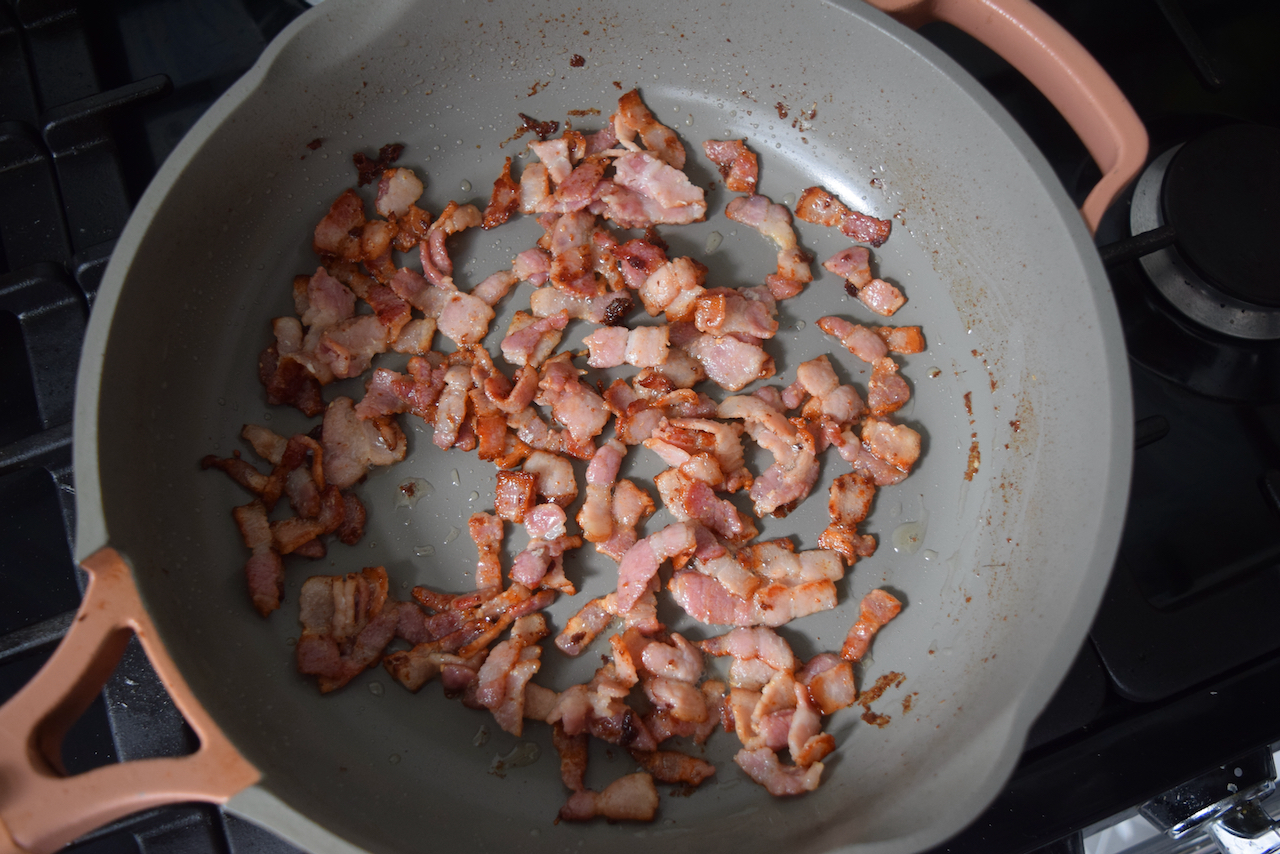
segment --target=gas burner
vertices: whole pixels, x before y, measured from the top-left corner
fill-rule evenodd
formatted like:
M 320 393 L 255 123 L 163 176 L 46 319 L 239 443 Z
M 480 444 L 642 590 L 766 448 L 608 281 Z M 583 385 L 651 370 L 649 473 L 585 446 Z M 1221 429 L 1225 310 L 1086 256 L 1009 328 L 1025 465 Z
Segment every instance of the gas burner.
M 1280 128 L 1238 123 L 1210 131 L 1157 157 L 1140 178 L 1133 194 L 1130 222 L 1135 236 L 1169 226 L 1175 242 L 1140 258 L 1141 265 L 1159 292 L 1186 317 L 1222 335 L 1257 341 L 1280 340 L 1280 282 L 1265 255 L 1280 228 Z

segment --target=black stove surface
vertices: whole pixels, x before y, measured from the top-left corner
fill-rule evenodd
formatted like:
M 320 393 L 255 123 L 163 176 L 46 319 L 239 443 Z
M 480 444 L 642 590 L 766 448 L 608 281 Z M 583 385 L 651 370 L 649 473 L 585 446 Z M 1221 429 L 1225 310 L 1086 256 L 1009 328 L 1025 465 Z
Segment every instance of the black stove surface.
M 1128 195 L 1107 214 L 1099 231 L 1131 351 L 1137 442 L 1129 515 L 1115 572 L 1093 630 L 1060 690 L 1036 723 L 1016 773 L 988 811 L 938 851 L 1014 854 L 1039 850 L 1079 851 L 1079 831 L 1254 748 L 1280 739 L 1280 402 L 1257 391 L 1276 384 L 1276 341 L 1235 341 L 1181 317 L 1146 279 L 1132 247 Z M 0 358 L 0 702 L 18 690 L 52 652 L 79 603 L 82 580 L 70 557 L 75 495 L 70 452 L 74 373 L 87 313 L 116 236 L 160 163 L 195 120 L 253 61 L 278 31 L 306 8 L 302 0 L 0 0 Z M 1280 8 L 1270 2 L 1044 0 L 1039 4 L 1077 37 L 1115 78 L 1150 129 L 1153 157 L 1212 129 L 1238 122 L 1280 128 L 1280 61 L 1270 46 L 1280 28 Z M 189 752 L 192 737 L 136 646 L 66 742 L 63 760 L 73 774 L 115 760 Z M 932 24 L 921 31 L 985 84 L 1041 148 L 1074 200 L 1081 202 L 1099 175 L 1078 140 L 1043 97 L 994 54 L 950 28 Z M 176 806 L 125 819 L 71 846 L 83 852 L 294 851 L 288 844 L 211 806 Z

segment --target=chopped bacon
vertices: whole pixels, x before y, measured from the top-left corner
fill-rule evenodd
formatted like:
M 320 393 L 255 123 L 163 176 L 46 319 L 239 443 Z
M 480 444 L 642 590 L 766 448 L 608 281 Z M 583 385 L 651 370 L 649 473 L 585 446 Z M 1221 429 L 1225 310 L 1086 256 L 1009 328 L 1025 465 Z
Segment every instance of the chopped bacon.
M 920 435 L 906 425 L 894 425 L 880 418 L 869 418 L 863 423 L 862 434 L 863 444 L 872 455 L 902 472 L 909 472 L 919 455 L 921 446 Z
M 835 582 L 844 575 L 839 559 L 833 552 L 820 550 L 792 553 L 790 541 L 782 540 L 747 546 L 736 552 L 696 561 L 694 570 L 681 570 L 674 575 L 669 588 L 678 604 L 698 620 L 711 624 L 742 626 L 779 626 L 796 618 L 834 607 L 836 602 Z
M 394 638 L 400 619 L 400 607 L 415 608 L 412 604 L 387 602 L 388 579 L 384 567 L 374 567 L 342 576 L 315 576 L 304 582 L 299 599 L 299 619 L 303 628 L 296 647 L 297 666 L 300 673 L 316 676 L 320 692 L 326 693 L 340 688 L 361 672 L 376 664 L 386 646 Z
M 536 319 L 525 312 L 517 311 L 513 317 L 506 336 L 501 343 L 500 348 L 505 359 L 512 364 L 538 367 L 549 357 L 559 343 L 569 318 L 568 312 L 563 310 L 558 313 Z
M 581 653 L 612 621 L 616 615 L 616 593 L 609 596 L 591 600 L 566 622 L 565 627 L 555 640 L 556 646 L 567 655 L 575 656 Z
M 603 552 L 618 562 L 638 539 L 636 528 L 639 523 L 655 511 L 656 505 L 649 494 L 629 480 L 621 479 L 614 485 L 611 510 L 613 519 L 612 534 L 607 541 L 597 544 L 597 550 Z
M 883 316 L 887 317 L 892 315 L 905 304 L 906 298 L 897 287 L 882 279 L 874 278 L 866 286 L 856 289 L 857 298 L 873 311 Z
M 506 157 L 500 176 L 494 182 L 491 198 L 484 212 L 482 227 L 487 230 L 505 223 L 520 206 L 520 185 L 511 178 L 511 157 Z
M 535 476 L 536 494 L 563 507 L 567 506 L 578 496 L 578 489 L 572 466 L 569 460 L 557 454 L 542 450 L 534 450 L 524 462 L 523 471 Z
M 759 533 L 755 524 L 731 502 L 717 497 L 706 482 L 686 475 L 682 470 L 673 468 L 662 472 L 654 479 L 665 508 L 679 521 L 691 521 L 699 523 L 722 539 L 732 542 L 744 542 L 753 538 Z
M 520 617 L 512 626 L 510 638 L 496 645 L 478 670 L 475 697 L 479 705 L 489 709 L 501 727 L 516 736 L 522 735 L 524 715 L 525 687 L 540 667 L 541 648 L 536 643 L 547 634 L 545 618 L 540 612 Z
M 498 517 L 518 524 L 523 523 L 525 515 L 536 505 L 536 476 L 530 471 L 510 472 L 501 471 L 497 473 L 497 481 L 495 493 L 495 509 Z
M 651 317 L 663 312 L 669 321 L 692 320 L 695 315 L 698 298 L 704 294 L 703 284 L 708 271 L 707 267 L 695 259 L 685 256 L 681 256 L 662 263 L 648 277 L 638 291 L 647 312 Z
M 390 465 L 403 459 L 407 449 L 405 436 L 395 421 L 388 417 L 367 420 L 357 417 L 352 401 L 345 397 L 338 397 L 326 408 L 322 431 L 324 473 L 326 482 L 343 490 L 363 478 L 371 467 Z
M 577 521 L 583 532 L 583 536 L 588 542 L 601 543 L 606 541 L 613 535 L 612 493 L 619 469 L 626 452 L 625 446 L 615 438 L 597 448 L 586 473 L 586 499 L 577 517 Z
M 542 249 L 535 247 L 519 253 L 513 261 L 512 271 L 519 281 L 527 281 L 536 287 L 545 284 L 549 276 L 551 260 L 549 253 Z
M 752 483 L 749 493 L 753 501 L 755 513 L 759 517 L 784 511 L 808 495 L 817 479 L 818 469 L 813 435 L 792 423 L 758 397 L 740 395 L 727 398 L 719 405 L 718 412 L 722 418 L 743 418 L 746 430 L 758 444 L 774 455 L 774 463 Z
M 554 418 L 571 436 L 576 442 L 585 442 L 600 434 L 609 418 L 609 411 L 600 395 L 578 379 L 585 372 L 573 366 L 570 354 L 562 353 L 546 361 L 542 366 L 537 403 L 550 407 Z
M 475 585 L 478 590 L 500 588 L 502 581 L 501 555 L 503 534 L 502 518 L 486 513 L 476 513 L 471 516 L 468 522 L 469 533 L 476 545 L 479 555 L 475 577 Z
M 543 162 L 527 164 L 521 173 L 519 195 L 521 212 L 527 214 L 536 213 L 542 201 L 550 195 L 549 170 Z
M 852 239 L 878 247 L 886 241 L 891 229 L 891 221 L 874 218 L 850 209 L 828 191 L 816 186 L 804 189 L 796 204 L 796 216 L 804 221 L 829 227 L 833 226 Z
M 422 241 L 420 255 L 424 270 L 424 275 L 438 287 L 453 288 L 452 276 L 453 264 L 445 246 L 446 238 L 469 228 L 483 225 L 483 216 L 475 206 L 469 204 L 460 206 L 451 200 L 428 229 L 426 241 Z
M 882 416 L 900 409 L 910 399 L 910 389 L 906 382 L 898 375 L 898 365 L 891 357 L 883 357 L 872 362 L 873 369 L 868 384 L 867 404 L 874 415 Z
M 829 715 L 840 709 L 849 707 L 855 702 L 857 694 L 852 664 L 830 653 L 820 653 L 810 660 L 796 675 L 798 681 L 808 689 L 811 698 L 823 715 Z
M 774 361 L 754 339 L 746 340 L 734 335 L 718 336 L 695 332 L 693 337 L 687 339 L 679 346 L 701 365 L 709 379 L 728 391 L 737 391 L 758 379 L 767 379 L 776 373 Z M 673 324 L 672 334 L 676 336 L 679 324 Z
M 742 289 L 716 288 L 707 290 L 697 297 L 693 323 L 699 331 L 716 335 L 740 334 L 760 339 L 772 338 L 777 332 L 779 325 L 776 319 L 776 301 L 767 287 Z
M 362 152 L 357 151 L 351 156 L 358 173 L 358 183 L 361 187 L 372 182 L 380 173 L 384 173 L 391 164 L 398 160 L 404 149 L 404 144 L 386 144 L 379 149 L 376 159 L 370 158 Z
M 618 608 L 620 613 L 625 613 L 638 601 L 658 572 L 660 565 L 667 559 L 682 555 L 691 555 L 697 545 L 692 526 L 687 523 L 670 524 L 658 532 L 638 542 L 627 551 L 619 565 Z
M 688 755 L 679 751 L 659 750 L 657 751 L 631 751 L 632 757 L 645 771 L 661 782 L 671 784 L 681 783 L 695 787 L 715 773 L 715 766 L 709 762 Z
M 362 200 L 355 190 L 349 188 L 334 201 L 325 217 L 318 223 L 314 231 L 313 249 L 317 254 L 327 258 L 339 258 L 356 262 L 361 258 L 360 245 L 360 235 L 366 220 Z
M 633 150 L 637 150 L 633 140 L 638 134 L 646 148 L 653 152 L 664 162 L 678 170 L 685 166 L 686 153 L 682 143 L 672 130 L 658 122 L 642 100 L 638 90 L 633 89 L 619 98 L 617 113 L 613 117 L 612 122 L 617 143 Z
M 550 285 L 573 296 L 592 297 L 601 294 L 604 289 L 595 274 L 592 247 L 592 236 L 595 226 L 595 216 L 584 211 L 573 211 L 560 216 L 549 230 L 551 259 L 550 270 Z
M 620 262 L 620 271 L 627 287 L 633 290 L 639 290 L 649 276 L 668 260 L 666 253 L 663 249 L 643 239 L 635 238 L 624 242 L 614 249 L 614 255 Z
M 728 190 L 735 192 L 754 193 L 758 176 L 758 161 L 756 155 L 746 147 L 745 139 L 740 140 L 708 140 L 703 143 L 704 152 L 717 166 Z
M 888 354 L 888 347 L 885 339 L 874 331 L 863 326 L 857 325 L 838 317 L 829 316 L 818 319 L 818 326 L 825 332 L 835 337 L 853 354 L 867 363 L 874 363 Z
M 646 447 L 656 452 L 668 465 L 679 469 L 687 475 L 703 480 L 715 489 L 730 492 L 751 485 L 752 476 L 745 466 L 741 436 L 743 429 L 741 425 L 700 417 L 670 418 L 663 417 L 644 442 Z
M 401 168 L 385 169 L 379 182 L 375 207 L 379 215 L 387 218 L 396 217 L 404 217 L 410 213 L 410 209 L 422 195 L 424 188 L 423 183 L 411 169 Z
M 850 662 L 857 662 L 864 656 L 877 632 L 901 611 L 901 602 L 883 589 L 874 589 L 861 600 L 859 618 L 851 628 L 841 649 L 841 657 Z
M 767 287 L 776 299 L 785 299 L 798 294 L 804 285 L 812 280 L 812 273 L 809 266 L 810 258 L 803 250 L 799 249 L 790 211 L 784 206 L 773 203 L 762 194 L 733 198 L 726 207 L 725 214 L 730 219 L 748 225 L 772 241 L 777 247 L 777 271 L 766 279 Z
M 854 246 L 845 249 L 823 262 L 823 267 L 845 279 L 856 291 L 871 282 L 872 278 L 870 267 L 870 253 L 866 247 Z
M 684 173 L 646 152 L 635 152 L 623 155 L 613 162 L 616 170 L 612 180 L 603 181 L 597 193 L 599 200 L 589 208 L 625 228 L 647 228 L 656 224 L 685 224 L 705 220 L 706 204 L 702 189 L 692 184 Z
M 871 330 L 884 340 L 890 351 L 903 354 L 913 354 L 923 352 L 926 347 L 925 341 L 921 330 L 919 326 L 895 327 L 875 327 Z
M 245 575 L 254 606 L 260 615 L 265 617 L 278 608 L 283 594 L 283 566 L 279 555 L 274 548 L 274 543 L 265 507 L 259 499 L 247 505 L 234 508 L 232 513 L 245 545 L 252 553 L 245 565 Z
M 659 802 L 658 794 L 651 775 L 643 771 L 619 778 L 599 793 L 586 789 L 574 792 L 559 812 L 559 819 L 566 821 L 587 821 L 596 817 L 603 817 L 611 821 L 652 821 Z
M 848 565 L 852 565 L 859 557 L 872 555 L 876 547 L 874 537 L 857 533 L 857 526 L 867 517 L 876 489 L 874 480 L 863 474 L 854 472 L 837 477 L 830 488 L 829 509 L 830 523 L 819 536 L 819 547 L 839 553 Z
M 667 360 L 669 344 L 669 330 L 665 325 L 656 327 L 643 326 L 628 330 L 622 327 L 607 327 L 597 330 L 583 339 L 590 352 L 588 365 L 599 368 L 614 367 L 627 364 L 643 368 L 663 365 Z
M 734 760 L 752 779 L 776 797 L 799 795 L 817 788 L 824 766 L 822 762 L 815 762 L 808 766 L 791 766 L 782 764 L 774 751 L 767 747 L 760 747 L 754 750 L 742 749 L 735 755 Z

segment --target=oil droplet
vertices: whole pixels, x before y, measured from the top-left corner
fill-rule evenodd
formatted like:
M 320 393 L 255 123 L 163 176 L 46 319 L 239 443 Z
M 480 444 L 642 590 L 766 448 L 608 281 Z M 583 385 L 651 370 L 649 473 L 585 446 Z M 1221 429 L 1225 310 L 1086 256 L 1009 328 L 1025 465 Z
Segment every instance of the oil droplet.
M 705 252 L 709 253 L 713 252 L 720 247 L 723 241 L 723 235 L 717 231 L 713 231 L 707 237 L 705 245 Z
M 490 732 L 486 725 L 482 724 L 473 738 L 472 742 L 475 747 L 481 747 L 489 740 Z
M 434 555 L 435 549 L 433 545 L 427 544 L 426 545 L 422 545 L 414 547 L 414 552 L 416 556 L 426 557 Z
M 466 192 L 470 192 L 472 189 L 472 184 L 467 180 L 463 180 L 460 185 L 460 190 L 465 193 Z
M 936 560 L 938 556 L 937 552 L 931 549 L 925 549 L 922 554 L 923 558 L 927 561 L 931 561 Z
M 371 694 L 375 696 L 382 696 L 384 693 L 384 686 L 379 681 L 373 681 L 368 685 L 368 689 Z
M 517 745 L 505 756 L 494 756 L 490 766 L 489 773 L 499 777 L 505 777 L 505 773 L 508 768 L 513 768 L 527 766 L 537 761 L 540 755 L 540 751 L 538 745 L 532 742 L 524 742 Z
M 424 479 L 410 476 L 398 484 L 395 504 L 397 508 L 402 507 L 413 508 L 421 498 L 434 493 L 434 486 Z
M 444 540 L 444 544 L 448 544 L 457 538 L 460 532 L 459 528 L 455 526 L 451 526 L 449 532 Z
M 787 193 L 782 197 L 782 202 L 785 206 L 790 207 L 794 205 L 797 197 L 794 193 Z M 779 143 L 778 147 L 780 147 Z
M 795 329 L 802 330 L 806 328 L 807 324 L 805 320 L 801 319 L 796 321 L 795 325 Z
M 452 485 L 460 485 L 460 475 L 458 469 L 453 469 L 451 473 Z
M 687 126 L 691 126 L 694 124 L 694 120 L 693 116 L 688 116 L 685 120 L 684 124 Z
M 469 501 L 474 501 L 478 499 L 479 495 L 478 491 L 473 490 L 469 496 Z
M 917 521 L 908 521 L 898 526 L 893 532 L 891 537 L 895 553 L 913 554 L 918 550 L 927 532 L 928 514 L 927 510 L 922 512 L 922 518 Z
M 398 754 L 391 754 L 388 758 L 388 762 L 393 765 L 398 764 L 401 760 L 401 756 Z

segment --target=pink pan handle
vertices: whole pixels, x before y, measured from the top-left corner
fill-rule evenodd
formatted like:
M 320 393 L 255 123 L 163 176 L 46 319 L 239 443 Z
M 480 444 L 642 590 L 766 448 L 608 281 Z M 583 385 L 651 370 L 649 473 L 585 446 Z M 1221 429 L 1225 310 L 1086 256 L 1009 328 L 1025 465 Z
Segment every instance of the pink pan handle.
M 1087 197 L 1080 211 L 1091 233 L 1095 233 L 1103 213 L 1143 167 L 1149 143 L 1144 126 L 1121 91 L 1091 55 L 1053 19 L 1027 0 L 866 0 L 872 5 L 913 27 L 935 20 L 947 22 L 978 39 L 1015 67 L 1050 100 L 1077 133 L 1104 175 Z
M 91 830 L 133 812 L 170 803 L 196 801 L 221 803 L 259 779 L 260 773 L 239 754 L 197 702 L 162 645 L 140 599 L 129 567 L 116 551 L 106 548 L 92 555 L 82 566 L 91 576 L 84 600 L 68 633 L 40 672 L 0 709 L 0 854 L 47 854 Z M 174 702 L 201 741 L 197 752 L 181 758 L 154 758 L 104 766 L 75 776 L 66 776 L 60 758 L 63 737 L 104 686 L 121 657 L 131 634 L 136 635 Z

